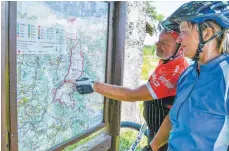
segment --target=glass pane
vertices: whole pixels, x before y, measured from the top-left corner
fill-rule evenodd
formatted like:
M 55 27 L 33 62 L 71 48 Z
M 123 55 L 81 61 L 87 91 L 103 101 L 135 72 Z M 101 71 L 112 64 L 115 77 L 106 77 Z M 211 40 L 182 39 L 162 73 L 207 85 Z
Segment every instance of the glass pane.
M 85 77 L 104 82 L 105 81 L 108 22 L 108 3 L 102 2 L 50 2 L 17 2 L 17 87 L 18 137 L 19 151 L 27 151 L 32 150 L 43 151 L 79 135 L 103 122 L 104 97 L 95 93 L 88 95 L 79 95 L 72 84 L 64 82 L 69 79 L 75 79 Z

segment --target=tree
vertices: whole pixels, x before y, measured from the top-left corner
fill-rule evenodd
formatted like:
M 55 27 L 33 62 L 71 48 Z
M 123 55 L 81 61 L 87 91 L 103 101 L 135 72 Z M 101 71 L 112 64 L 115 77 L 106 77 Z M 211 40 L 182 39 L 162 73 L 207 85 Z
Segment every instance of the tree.
M 153 2 L 151 1 L 146 1 L 146 7 L 147 23 L 146 27 L 147 33 L 148 33 L 152 36 L 155 33 L 157 33 L 157 29 L 156 24 L 159 22 L 163 21 L 165 17 L 161 14 L 160 14 L 157 12 Z
M 155 6 L 153 6 L 153 2 L 152 1 L 150 2 L 151 1 L 146 1 L 147 8 L 146 13 L 147 11 L 147 16 L 149 17 L 154 21 L 159 21 L 159 22 L 163 20 L 164 20 L 164 16 L 163 15 L 158 13 L 156 10 Z

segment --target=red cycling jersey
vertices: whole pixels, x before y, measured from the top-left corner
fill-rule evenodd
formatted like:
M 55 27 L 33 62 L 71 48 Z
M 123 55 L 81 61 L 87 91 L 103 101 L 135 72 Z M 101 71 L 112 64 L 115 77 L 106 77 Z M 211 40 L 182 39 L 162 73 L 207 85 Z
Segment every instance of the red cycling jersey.
M 190 65 L 188 63 L 183 56 L 181 56 L 179 57 L 174 59 L 165 64 L 164 65 L 162 60 L 160 60 L 158 65 L 153 73 L 150 77 L 146 85 L 148 89 L 151 94 L 153 99 L 158 99 L 170 96 L 175 96 L 176 94 L 176 88 L 178 80 L 183 71 Z

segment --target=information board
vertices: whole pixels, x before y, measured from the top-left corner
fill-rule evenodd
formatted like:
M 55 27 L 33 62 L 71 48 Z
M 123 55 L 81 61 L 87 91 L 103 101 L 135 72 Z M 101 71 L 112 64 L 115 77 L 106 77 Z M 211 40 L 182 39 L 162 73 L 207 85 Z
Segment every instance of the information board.
M 66 80 L 88 77 L 94 80 L 105 81 L 106 71 L 107 38 L 108 32 L 108 3 L 104 2 L 51 2 L 17 2 L 17 91 L 18 147 L 19 151 L 43 151 L 79 135 L 96 126 L 103 123 L 104 97 L 95 93 L 88 95 L 80 95 L 75 89 L 73 84 L 66 83 Z

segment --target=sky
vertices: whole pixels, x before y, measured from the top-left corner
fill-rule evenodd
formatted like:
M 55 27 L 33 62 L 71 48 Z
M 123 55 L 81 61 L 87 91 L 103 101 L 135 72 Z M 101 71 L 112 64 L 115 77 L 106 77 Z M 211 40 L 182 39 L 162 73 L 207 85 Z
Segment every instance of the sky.
M 170 15 L 179 7 L 186 2 L 184 1 L 154 1 L 153 3 L 156 8 L 156 9 L 158 13 L 163 15 L 164 17 L 165 15 L 165 19 Z M 148 34 L 147 33 L 145 39 L 144 44 L 147 45 L 152 45 L 157 41 L 158 37 L 158 35 L 153 35 L 152 37 Z

